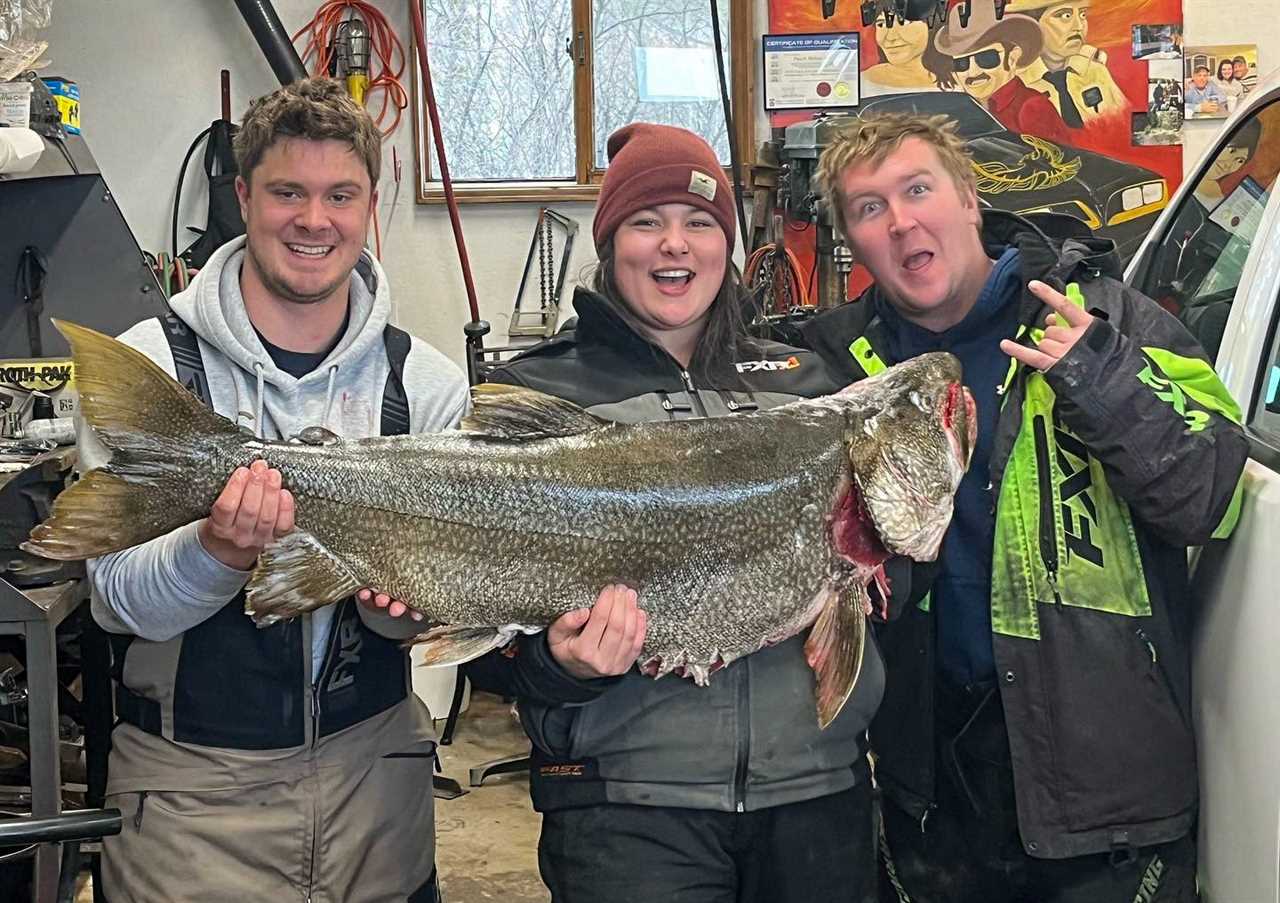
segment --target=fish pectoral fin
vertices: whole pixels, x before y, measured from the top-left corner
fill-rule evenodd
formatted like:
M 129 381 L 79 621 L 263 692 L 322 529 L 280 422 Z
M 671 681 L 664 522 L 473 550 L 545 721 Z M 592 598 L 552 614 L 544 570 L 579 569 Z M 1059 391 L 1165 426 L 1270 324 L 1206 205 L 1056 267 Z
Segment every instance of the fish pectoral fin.
M 815 694 L 819 724 L 824 730 L 835 719 L 852 693 L 861 669 L 865 644 L 867 595 L 864 587 L 856 586 L 843 592 L 832 589 L 815 622 L 805 643 L 805 655 L 816 676 Z
M 516 631 L 505 631 L 489 626 L 466 626 L 444 625 L 432 629 L 410 641 L 411 645 L 421 645 L 425 647 L 422 664 L 429 667 L 456 666 L 480 657 L 506 644 L 514 635 Z
M 264 549 L 246 587 L 245 610 L 260 627 L 289 619 L 348 597 L 364 585 L 312 534 L 303 530 L 295 530 L 280 538 Z
M 576 435 L 610 425 L 610 421 L 597 417 L 571 402 L 525 387 L 488 383 L 473 387 L 471 391 L 473 410 L 462 422 L 461 432 L 479 438 L 520 441 Z

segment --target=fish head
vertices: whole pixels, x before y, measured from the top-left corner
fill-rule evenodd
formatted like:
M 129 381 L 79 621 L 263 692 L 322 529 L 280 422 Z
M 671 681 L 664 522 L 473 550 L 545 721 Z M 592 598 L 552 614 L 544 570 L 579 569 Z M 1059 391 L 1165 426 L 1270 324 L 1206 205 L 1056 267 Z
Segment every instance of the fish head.
M 862 564 L 868 563 L 867 544 L 883 546 L 880 551 L 924 561 L 935 559 L 953 512 L 954 495 L 969 464 L 976 439 L 976 405 L 961 381 L 961 364 L 952 354 L 929 352 L 846 388 L 841 394 L 858 395 L 860 403 L 851 406 L 844 440 L 852 470 L 850 490 L 837 515 L 837 549 L 848 558 Z

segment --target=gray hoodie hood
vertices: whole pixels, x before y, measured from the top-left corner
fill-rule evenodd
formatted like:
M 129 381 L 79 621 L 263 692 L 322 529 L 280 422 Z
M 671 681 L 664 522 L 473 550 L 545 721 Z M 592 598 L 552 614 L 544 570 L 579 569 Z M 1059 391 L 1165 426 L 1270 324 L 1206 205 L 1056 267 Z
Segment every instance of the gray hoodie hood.
M 379 400 L 386 372 L 382 335 L 392 308 L 384 270 L 367 252 L 363 253 L 351 278 L 350 305 L 347 329 L 327 358 L 314 370 L 298 379 L 277 368 L 247 316 L 240 288 L 240 272 L 244 261 L 246 240 L 243 236 L 223 245 L 213 254 L 186 290 L 170 299 L 173 310 L 206 342 L 222 352 L 235 366 L 209 369 L 210 390 L 217 409 L 235 412 L 236 422 L 265 438 L 287 438 L 310 426 L 321 426 L 348 437 L 375 435 L 378 431 L 373 402 Z M 231 404 L 217 403 L 220 395 Z

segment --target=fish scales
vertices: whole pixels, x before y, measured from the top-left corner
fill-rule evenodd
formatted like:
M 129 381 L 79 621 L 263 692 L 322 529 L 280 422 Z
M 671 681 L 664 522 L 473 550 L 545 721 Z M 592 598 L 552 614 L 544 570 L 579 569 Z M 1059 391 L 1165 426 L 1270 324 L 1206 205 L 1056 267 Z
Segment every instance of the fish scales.
M 926 354 L 830 396 L 729 418 L 624 425 L 607 423 L 566 402 L 517 387 L 485 386 L 474 391 L 475 409 L 460 432 L 344 441 L 315 428 L 302 432 L 303 443 L 261 440 L 209 411 L 152 362 L 128 347 L 85 328 L 59 323 L 73 346 L 83 413 L 92 431 L 80 450 L 88 473 L 56 500 L 52 517 L 34 529 L 24 549 L 53 558 L 88 558 L 127 548 L 206 516 L 231 470 L 262 458 L 278 469 L 297 502 L 297 528 L 264 548 L 247 586 L 247 611 L 263 624 L 298 615 L 372 586 L 406 602 L 437 626 L 417 638 L 428 645 L 428 661 L 464 662 L 500 645 L 517 629 L 539 630 L 565 611 L 590 604 L 605 584 L 620 582 L 636 588 L 649 621 L 640 665 L 655 677 L 676 670 L 703 684 L 723 664 L 806 629 L 820 724 L 828 724 L 848 697 L 859 672 L 869 585 L 891 553 L 926 560 L 935 557 L 974 443 L 974 408 L 954 356 Z

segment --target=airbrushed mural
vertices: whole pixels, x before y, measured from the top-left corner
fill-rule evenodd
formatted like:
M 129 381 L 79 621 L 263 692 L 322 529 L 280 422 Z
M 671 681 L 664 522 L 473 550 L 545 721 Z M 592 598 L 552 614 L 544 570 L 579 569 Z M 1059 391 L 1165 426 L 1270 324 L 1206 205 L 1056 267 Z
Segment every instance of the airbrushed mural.
M 1016 211 L 1055 211 L 1075 216 L 1114 241 L 1126 261 L 1133 254 L 1182 177 L 1181 146 L 1134 146 L 1134 113 L 1148 111 L 1148 59 L 1134 59 L 1133 25 L 1182 26 L 1181 0 L 879 0 L 822 2 L 818 0 L 770 0 L 770 33 L 860 32 L 860 106 L 842 113 L 859 116 L 878 109 L 912 109 L 949 115 L 973 151 L 979 194 L 986 204 Z M 772 124 L 777 128 L 808 117 L 808 113 L 772 113 Z

